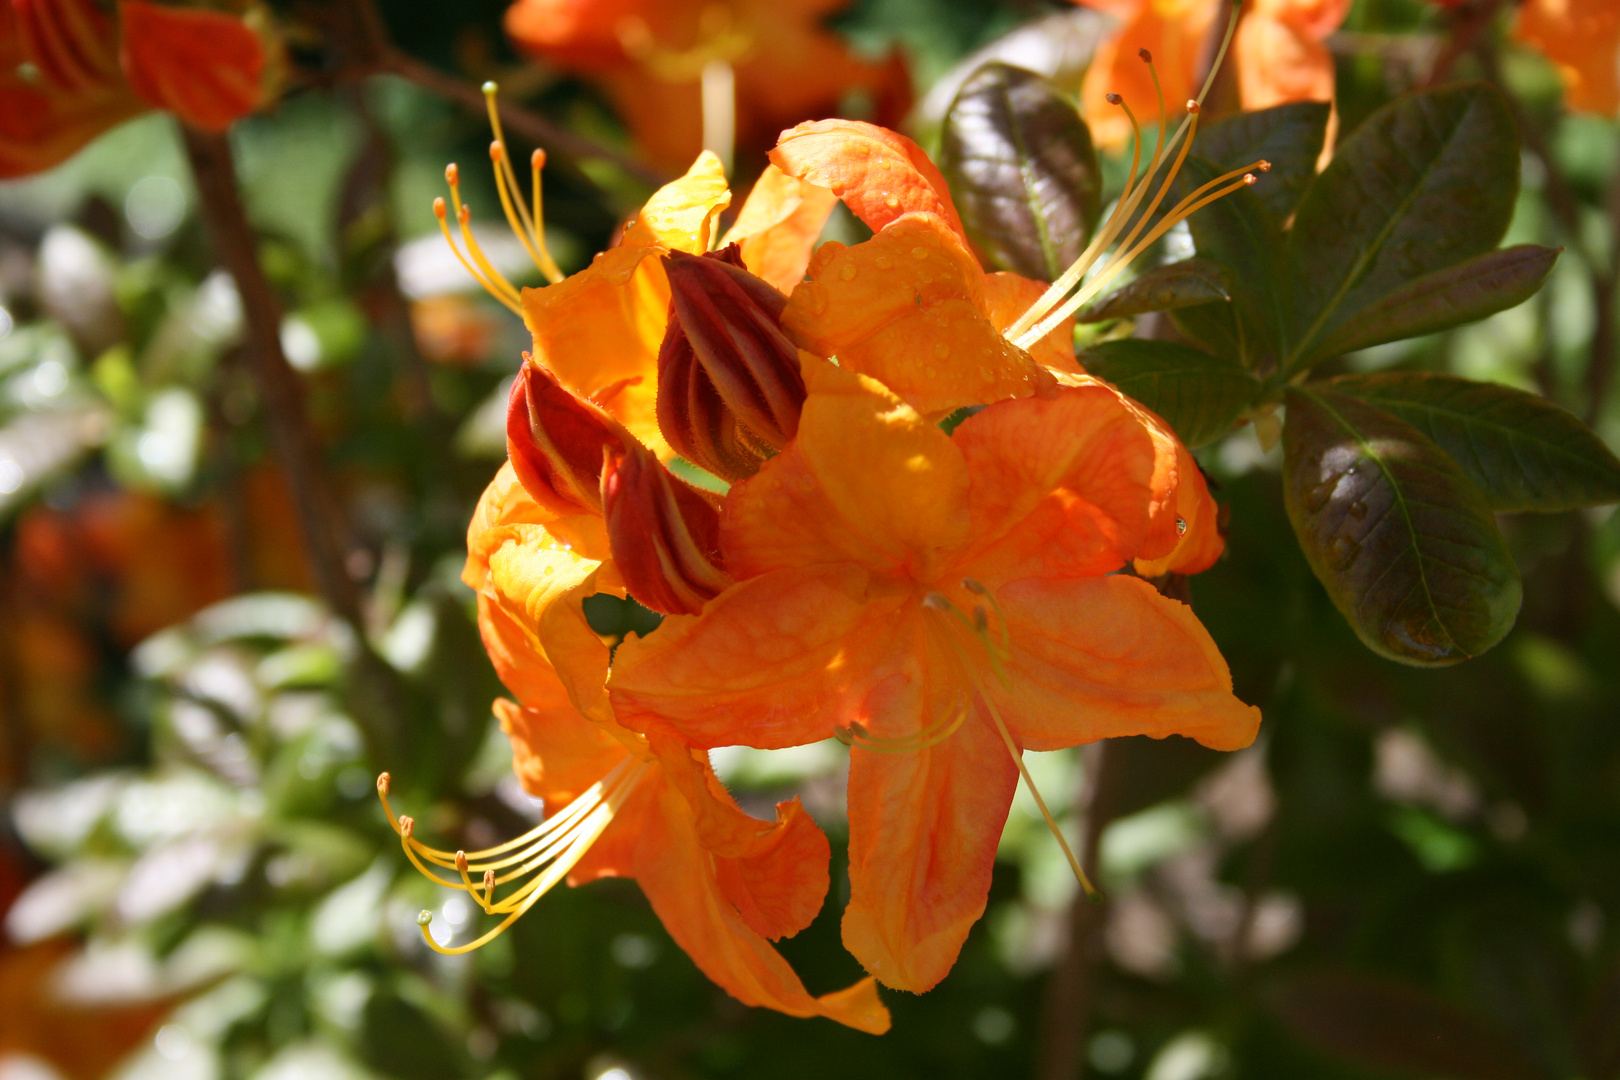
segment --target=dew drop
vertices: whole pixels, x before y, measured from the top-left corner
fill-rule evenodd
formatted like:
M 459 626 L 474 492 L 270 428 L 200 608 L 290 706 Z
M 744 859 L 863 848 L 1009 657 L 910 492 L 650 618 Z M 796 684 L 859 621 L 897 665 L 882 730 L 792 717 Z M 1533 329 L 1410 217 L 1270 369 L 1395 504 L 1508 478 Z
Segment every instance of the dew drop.
M 932 365 L 924 367 L 924 373 L 927 378 L 932 379 L 936 377 L 937 373 L 936 369 Z
M 924 284 L 931 284 L 934 279 L 933 275 L 923 272 L 917 275 L 920 282 Z
M 839 269 L 839 276 L 841 280 L 848 281 L 853 280 L 857 275 L 857 267 L 852 264 L 847 263 Z
M 897 208 L 899 204 L 898 197 L 890 193 L 885 196 L 884 201 L 885 205 L 890 208 Z
M 876 267 L 881 270 L 887 270 L 892 268 L 893 262 L 891 258 L 886 255 L 878 255 L 874 260 Z
M 1368 507 L 1363 501 L 1357 501 L 1350 504 L 1347 510 L 1349 516 L 1358 520 L 1364 519 L 1368 513 Z
M 929 257 L 928 252 L 923 246 L 918 246 L 911 249 L 911 253 L 912 257 L 920 261 L 925 260 Z
M 935 344 L 933 349 L 935 356 L 941 359 L 948 358 L 950 351 L 949 347 L 946 343 L 940 342 Z
M 548 576 L 552 575 L 556 569 L 550 565 L 545 565 L 543 573 Z
M 1346 568 L 1353 562 L 1359 554 L 1361 546 L 1358 542 L 1348 537 L 1341 536 L 1334 539 L 1330 545 L 1329 553 L 1332 566 L 1336 570 L 1342 570 Z
M 1176 528 L 1178 537 L 1184 536 L 1187 531 L 1187 522 L 1182 517 L 1177 517 L 1176 522 Z

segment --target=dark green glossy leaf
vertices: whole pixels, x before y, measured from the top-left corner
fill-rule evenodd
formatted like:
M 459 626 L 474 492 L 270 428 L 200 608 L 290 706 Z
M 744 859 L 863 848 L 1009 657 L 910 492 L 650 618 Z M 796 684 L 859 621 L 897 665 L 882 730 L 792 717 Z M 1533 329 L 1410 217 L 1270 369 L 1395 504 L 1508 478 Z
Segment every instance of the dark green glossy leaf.
M 1231 300 L 1231 272 L 1219 263 L 1195 258 L 1155 268 L 1076 314 L 1077 322 L 1094 323 L 1158 311 Z
M 1499 92 L 1483 84 L 1462 84 L 1405 96 L 1373 114 L 1337 149 L 1334 159 L 1302 199 L 1288 245 L 1291 364 L 1315 352 L 1314 343 L 1334 326 L 1341 325 L 1406 283 L 1492 250 L 1503 236 L 1517 196 L 1519 167 L 1518 139 L 1510 108 Z
M 1278 257 L 1285 244 L 1277 223 L 1255 192 L 1270 178 L 1262 175 L 1254 186 L 1242 188 L 1197 211 L 1187 221 L 1199 257 L 1216 261 L 1229 268 L 1233 306 L 1240 323 L 1240 353 L 1228 354 L 1252 367 L 1264 357 L 1277 356 L 1283 344 L 1286 318 Z M 1216 178 L 1225 170 L 1199 158 L 1189 158 L 1178 180 L 1187 191 Z
M 1090 133 L 1073 104 L 1038 74 L 999 62 L 984 64 L 964 82 L 947 115 L 941 135 L 941 165 L 970 238 L 993 264 L 1031 278 L 1052 281 L 1080 255 L 1098 218 L 1101 183 Z
M 1518 305 L 1538 291 L 1562 250 L 1532 245 L 1521 245 L 1495 251 L 1407 282 L 1362 309 L 1349 314 L 1319 336 L 1300 362 L 1306 365 L 1356 349 L 1430 333 L 1474 321 Z
M 1316 174 L 1316 162 L 1322 150 L 1330 108 L 1326 102 L 1298 102 L 1250 112 L 1245 112 L 1199 129 L 1192 152 L 1224 171 L 1236 170 L 1262 158 L 1273 166 L 1253 189 L 1256 197 L 1278 223 L 1286 220 L 1294 211 Z
M 1163 417 L 1189 447 L 1204 445 L 1226 433 L 1240 413 L 1251 404 L 1260 383 L 1234 361 L 1170 342 L 1130 339 L 1102 343 L 1079 357 L 1088 372 L 1110 382 Z
M 1491 648 L 1512 626 L 1521 600 L 1520 580 L 1485 496 L 1456 463 L 1421 431 L 1390 413 L 1319 385 L 1287 392 L 1283 476 L 1288 515 L 1312 569 L 1367 647 L 1390 659 L 1431 667 L 1458 662 Z
M 1450 455 L 1484 493 L 1496 511 L 1556 511 L 1620 502 L 1620 462 L 1601 439 L 1571 414 L 1539 396 L 1500 385 L 1481 383 L 1448 375 L 1425 373 L 1387 373 L 1344 377 L 1329 383 L 1336 392 L 1350 394 L 1396 415 L 1424 433 Z

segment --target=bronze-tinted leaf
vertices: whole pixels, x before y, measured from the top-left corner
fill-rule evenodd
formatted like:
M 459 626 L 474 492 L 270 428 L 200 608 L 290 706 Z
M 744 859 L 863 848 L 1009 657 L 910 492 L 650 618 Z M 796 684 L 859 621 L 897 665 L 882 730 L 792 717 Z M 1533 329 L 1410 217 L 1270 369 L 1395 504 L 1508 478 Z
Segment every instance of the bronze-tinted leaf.
M 1091 138 L 1073 103 L 1036 73 L 999 62 L 984 64 L 964 82 L 947 115 L 941 137 L 941 165 L 968 234 L 990 263 L 1034 279 L 1052 281 L 1079 256 L 1096 224 L 1102 185 Z
M 1391 659 L 1420 666 L 1447 665 L 1477 655 L 1497 643 L 1513 625 L 1521 598 L 1520 580 L 1485 496 L 1453 460 L 1421 431 L 1390 413 L 1319 385 L 1289 390 L 1283 440 L 1285 500 L 1288 514 L 1311 568 L 1367 647 Z
M 1175 343 L 1137 339 L 1126 339 L 1103 343 L 1082 354 L 1079 359 L 1089 372 L 1110 382 L 1163 417 L 1190 448 L 1209 443 L 1231 429 L 1234 421 L 1251 403 L 1259 389 L 1259 382 L 1236 362 Z

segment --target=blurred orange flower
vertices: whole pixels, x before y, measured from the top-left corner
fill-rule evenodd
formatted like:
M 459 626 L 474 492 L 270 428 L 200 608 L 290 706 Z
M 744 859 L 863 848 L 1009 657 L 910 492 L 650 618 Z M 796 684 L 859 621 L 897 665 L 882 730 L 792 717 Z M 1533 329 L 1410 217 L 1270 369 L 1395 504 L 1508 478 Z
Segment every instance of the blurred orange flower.
M 1173 108 L 1198 95 L 1200 75 L 1207 69 L 1219 40 L 1212 34 L 1221 6 L 1216 0 L 1074 0 L 1116 16 L 1121 26 L 1097 49 L 1082 85 L 1081 108 L 1099 144 L 1118 147 L 1130 136 L 1129 120 L 1105 98 L 1110 92 L 1122 95 L 1144 122 L 1153 114 L 1157 97 L 1151 74 L 1136 54 L 1145 47 L 1154 59 L 1166 103 Z M 1243 110 L 1255 110 L 1295 101 L 1333 101 L 1335 69 L 1323 40 L 1344 21 L 1351 0 L 1253 0 L 1245 5 L 1231 49 Z
M 735 74 L 736 130 L 739 145 L 766 148 L 781 128 L 811 116 L 836 114 L 851 91 L 868 94 L 880 120 L 898 121 L 910 104 L 910 79 L 897 56 L 882 64 L 858 59 L 837 35 L 824 28 L 825 19 L 848 5 L 848 0 L 517 0 L 506 14 L 506 31 L 522 50 L 597 81 L 620 112 L 640 148 L 653 160 L 674 168 L 689 162 L 702 147 L 702 68 L 714 60 L 730 64 Z
M 0 177 L 13 177 L 43 170 L 65 160 L 101 132 L 149 108 L 169 109 L 191 126 L 218 132 L 261 104 L 265 49 L 260 37 L 239 18 L 215 12 L 159 5 L 141 0 L 118 0 L 116 20 L 91 0 L 5 0 L 0 3 Z
M 1611 0 L 1528 0 L 1519 8 L 1513 31 L 1514 38 L 1541 51 L 1557 68 L 1565 87 L 1567 104 L 1572 110 L 1612 116 L 1620 109 L 1620 6 Z

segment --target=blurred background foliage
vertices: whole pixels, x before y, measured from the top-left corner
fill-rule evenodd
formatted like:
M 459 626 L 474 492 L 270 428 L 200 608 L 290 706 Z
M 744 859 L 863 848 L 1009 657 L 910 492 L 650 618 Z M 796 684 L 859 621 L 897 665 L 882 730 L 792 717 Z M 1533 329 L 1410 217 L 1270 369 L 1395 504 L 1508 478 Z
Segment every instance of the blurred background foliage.
M 947 982 L 926 997 L 886 994 L 896 1026 L 882 1039 L 738 1006 L 696 972 L 630 884 L 556 891 L 509 935 L 470 957 L 434 956 L 418 939 L 418 909 L 458 929 L 475 913 L 410 872 L 375 801 L 372 730 L 391 731 L 397 803 L 433 833 L 493 843 L 538 819 L 488 707 L 498 692 L 457 577 L 471 505 L 503 456 L 505 384 L 526 341 L 521 326 L 473 288 L 441 243 L 430 210 L 446 161 L 483 162 L 488 135 L 483 119 L 406 78 L 308 84 L 231 135 L 264 269 L 286 306 L 280 342 L 307 391 L 309 418 L 352 534 L 343 568 L 362 593 L 359 629 L 321 604 L 243 354 L 242 303 L 211 255 L 175 121 L 158 113 L 124 124 L 51 173 L 0 185 L 0 777 L 5 793 L 0 895 L 8 906 L 0 965 L 0 1078 L 293 1080 L 1032 1075 L 1058 1028 L 1080 1033 L 1086 1075 L 1153 1080 L 1253 1077 L 1611 1080 L 1620 1074 L 1620 524 L 1613 508 L 1500 519 L 1526 586 L 1517 628 L 1487 655 L 1444 671 L 1403 668 L 1363 649 L 1306 565 L 1284 515 L 1279 458 L 1244 427 L 1199 452 L 1231 517 L 1227 557 L 1192 583 L 1194 603 L 1265 722 L 1256 747 L 1224 757 L 1179 740 L 1122 740 L 1099 775 L 1093 751 L 1032 755 L 1031 769 L 1077 833 L 1084 803 L 1107 820 L 1098 857 L 1107 906 L 1077 909 L 1064 861 L 1022 790 L 1007 829 L 989 909 Z M 1350 354 L 1324 372 L 1443 371 L 1534 390 L 1592 420 L 1611 447 L 1620 444 L 1613 348 L 1594 350 L 1594 334 L 1614 321 L 1620 134 L 1613 119 L 1564 114 L 1555 71 L 1537 54 L 1493 40 L 1494 70 L 1466 55 L 1455 73 L 1502 80 L 1527 138 L 1510 241 L 1565 247 L 1548 285 L 1531 301 L 1472 326 Z M 901 49 L 917 89 L 913 128 L 928 140 L 961 79 L 991 51 L 1074 85 L 1096 36 L 1096 16 L 1039 0 L 858 0 L 831 24 L 870 57 Z M 510 95 L 562 126 L 633 151 L 604 97 L 586 83 L 516 59 L 500 35 L 501 4 L 397 0 L 382 12 L 401 50 L 471 84 L 498 74 Z M 1423 79 L 1454 23 L 1420 0 L 1358 0 L 1333 49 L 1342 133 Z M 547 233 L 565 270 L 581 266 L 649 190 L 643 179 L 599 160 L 549 170 Z M 839 846 L 845 749 L 829 743 L 785 752 L 717 751 L 719 772 L 749 809 L 797 792 Z M 782 950 L 818 992 L 856 976 L 836 929 L 846 887 L 835 856 L 832 893 L 819 920 Z M 472 203 L 495 207 L 487 171 L 465 168 Z M 1062 972 L 1081 973 L 1088 1017 L 1074 1016 Z

